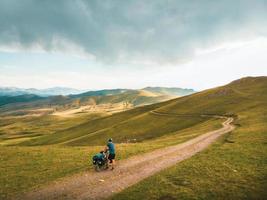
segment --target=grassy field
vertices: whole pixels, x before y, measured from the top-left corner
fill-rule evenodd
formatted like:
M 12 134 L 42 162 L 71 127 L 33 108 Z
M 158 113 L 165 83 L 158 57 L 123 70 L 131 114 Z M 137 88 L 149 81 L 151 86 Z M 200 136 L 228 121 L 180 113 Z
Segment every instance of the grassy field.
M 142 107 L 119 113 L 103 118 L 89 121 L 52 134 L 47 135 L 21 143 L 21 145 L 31 146 L 63 143 L 66 145 L 76 146 L 85 145 L 99 145 L 104 143 L 110 136 L 118 142 L 126 142 L 133 139 L 140 142 L 150 139 L 159 137 L 176 131 L 181 130 L 205 121 L 205 118 L 197 117 L 188 119 L 187 117 L 182 117 L 178 118 L 157 116 L 150 113 L 151 110 L 156 110 L 162 112 L 181 114 L 192 114 L 196 115 L 207 114 L 236 115 L 246 109 L 261 106 L 262 102 L 266 101 L 267 97 L 267 79 L 264 77 L 260 77 L 256 78 L 251 78 L 241 79 L 225 86 L 219 87 L 165 102 Z
M 38 116 L 34 117 L 33 116 L 29 117 L 6 117 L 0 118 L 0 145 L 15 145 L 22 142 L 27 140 L 45 135 L 49 135 L 64 129 L 74 126 L 105 116 L 105 113 L 98 113 L 94 114 L 78 115 L 76 117 L 70 118 L 64 118 L 51 115 Z
M 96 116 L 78 119 L 72 118 L 61 121 L 47 118 L 36 120 L 10 122 L 1 120 L 0 137 L 0 151 L 1 155 L 0 162 L 0 188 L 1 197 L 5 198 L 60 178 L 90 169 L 88 159 L 96 152 L 100 150 L 108 138 L 112 137 L 118 146 L 118 159 L 124 159 L 130 156 L 150 151 L 159 148 L 180 143 L 211 130 L 218 129 L 222 120 L 200 117 L 201 114 L 235 115 L 237 128 L 234 132 L 227 136 L 207 150 L 176 166 L 142 182 L 113 198 L 123 199 L 131 197 L 149 199 L 170 199 L 185 198 L 212 199 L 216 197 L 220 199 L 228 199 L 255 198 L 260 197 L 264 194 L 263 187 L 266 187 L 266 159 L 267 85 L 267 77 L 262 77 L 241 79 L 224 86 L 208 90 L 165 102 L 137 108 L 108 116 L 102 117 Z M 181 114 L 181 116 L 161 116 L 151 113 L 152 110 L 169 113 Z M 23 140 L 23 135 L 34 135 Z M 187 114 L 192 114 L 197 117 L 188 117 Z
M 1 156 L 0 161 L 0 190 L 1 198 L 4 199 L 39 186 L 62 177 L 69 176 L 76 173 L 83 172 L 87 170 L 92 170 L 91 158 L 93 154 L 104 148 L 101 146 L 76 147 L 53 145 L 46 146 L 25 147 L 17 146 L 4 146 L 0 147 L 0 152 Z M 206 132 L 221 127 L 220 122 L 223 120 L 217 119 L 213 119 L 189 128 L 182 131 L 173 133 L 167 136 L 163 136 L 157 139 L 149 140 L 143 143 L 139 143 L 117 144 L 118 160 L 124 159 L 137 154 L 143 153 L 166 146 L 180 143 Z
M 57 144 L 62 143 L 65 145 L 77 146 L 90 145 L 99 145 L 104 143 L 111 137 L 120 143 L 124 143 L 133 140 L 140 142 L 176 132 L 203 122 L 209 119 L 198 116 L 189 118 L 187 117 L 164 117 L 151 114 L 150 111 L 165 104 L 157 104 L 150 106 L 142 107 L 98 119 L 89 121 L 79 125 L 51 134 L 21 143 L 20 145 L 32 146 L 37 145 Z
M 167 199 L 266 199 L 267 193 L 267 153 L 267 103 L 261 106 L 249 109 L 239 113 L 239 118 L 236 122 L 238 128 L 231 133 L 224 136 L 217 142 L 203 152 L 168 169 L 139 183 L 112 197 L 111 199 Z

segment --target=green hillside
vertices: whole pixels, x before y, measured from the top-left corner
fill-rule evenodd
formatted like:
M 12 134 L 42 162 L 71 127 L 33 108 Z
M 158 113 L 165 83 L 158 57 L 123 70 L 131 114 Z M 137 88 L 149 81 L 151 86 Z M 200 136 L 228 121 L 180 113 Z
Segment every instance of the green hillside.
M 12 199 L 13 196 L 22 192 L 28 191 L 63 177 L 87 171 L 92 169 L 91 159 L 94 154 L 103 148 L 103 146 L 87 146 L 79 147 L 56 145 L 36 146 L 32 147 L 18 146 L 0 146 L 0 153 L 2 156 L 0 160 L 0 199 Z M 207 132 L 213 130 L 220 128 L 223 120 L 219 119 L 211 119 L 207 121 L 177 132 L 175 134 L 162 136 L 145 142 L 116 144 L 117 152 L 116 159 L 120 160 L 128 158 L 134 155 L 141 154 L 164 147 L 181 143 Z
M 175 166 L 165 170 L 156 175 L 142 181 L 134 186 L 127 189 L 111 198 L 116 200 L 125 199 L 150 199 L 154 200 L 159 199 L 258 199 L 266 199 L 267 177 L 267 94 L 267 77 L 261 77 L 253 78 L 249 77 L 235 81 L 225 86 L 202 92 L 185 99 L 178 101 L 184 101 L 183 105 L 179 104 L 175 101 L 168 105 L 161 108 L 161 110 L 177 112 L 192 112 L 183 106 L 194 106 L 197 112 L 228 113 L 233 113 L 238 116 L 235 122 L 237 127 L 234 131 L 224 136 L 218 141 L 206 150 L 180 163 Z M 198 96 L 199 101 L 195 101 L 195 105 L 193 96 Z
M 187 199 L 260 199 L 265 196 L 266 180 L 266 166 L 267 102 L 267 77 L 248 77 L 233 82 L 225 86 L 219 87 L 161 103 L 140 107 L 111 115 L 80 116 L 76 118 L 60 119 L 56 117 L 30 118 L 11 120 L 0 119 L 2 144 L 12 145 L 14 146 L 0 146 L 1 155 L 4 155 L 0 161 L 0 197 L 6 198 L 24 191 L 28 191 L 35 187 L 63 177 L 87 170 L 91 167 L 88 163 L 88 159 L 106 143 L 107 138 L 111 137 L 116 141 L 118 152 L 118 160 L 127 158 L 131 156 L 167 146 L 184 142 L 206 132 L 219 128 L 222 120 L 206 117 L 200 117 L 200 114 L 213 114 L 234 115 L 237 128 L 231 133 L 226 135 L 219 141 L 207 150 L 157 175 L 147 179 L 115 196 L 114 199 L 123 199 L 132 197 L 140 199 Z M 30 137 L 25 140 L 19 138 L 12 140 L 3 138 L 9 130 L 8 137 Z M 173 115 L 167 116 L 158 115 L 150 111 L 156 111 L 162 113 L 173 113 Z M 43 134 L 38 137 L 37 133 Z
M 247 77 L 234 81 L 227 85 L 207 90 L 185 97 L 180 98 L 169 103 L 168 105 L 161 107 L 157 110 L 164 112 L 185 113 L 196 113 L 219 114 L 237 114 L 237 113 L 252 107 L 260 106 L 266 102 L 267 96 L 267 77 Z
M 159 137 L 168 134 L 174 134 L 178 131 L 206 121 L 208 118 L 199 117 L 203 114 L 237 115 L 244 110 L 261 106 L 265 106 L 267 97 L 267 77 L 256 77 L 258 78 L 247 77 L 233 82 L 225 86 L 207 90 L 180 98 L 161 103 L 135 109 L 103 118 L 94 120 L 53 134 L 41 137 L 22 143 L 22 145 L 41 145 L 63 143 L 66 145 L 94 145 L 103 144 L 111 136 L 116 142 L 125 142 L 134 140 L 139 142 Z M 150 112 L 153 110 L 168 113 L 182 114 L 180 117 L 161 117 Z M 192 114 L 196 117 L 187 117 L 186 114 Z
M 24 95 L 12 96 L 0 96 L 0 106 L 12 103 L 16 103 L 29 102 L 36 101 L 42 99 L 43 99 L 43 98 L 36 95 L 28 94 L 22 94 Z
M 94 113 L 96 114 L 83 115 L 79 115 L 75 117 L 68 118 L 64 118 L 57 116 L 51 115 L 37 116 L 39 117 L 34 116 L 24 117 L 6 117 L 0 118 L 0 145 L 16 145 L 16 144 L 39 136 L 52 134 L 61 130 L 63 130 L 92 120 L 106 116 L 106 114 L 102 113 Z

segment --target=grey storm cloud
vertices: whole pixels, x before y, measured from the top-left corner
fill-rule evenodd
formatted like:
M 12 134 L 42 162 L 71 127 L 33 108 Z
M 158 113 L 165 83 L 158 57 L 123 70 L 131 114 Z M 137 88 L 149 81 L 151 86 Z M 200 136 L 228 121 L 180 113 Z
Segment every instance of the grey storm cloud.
M 66 0 L 0 0 L 0 45 L 18 44 L 26 49 L 37 44 L 47 51 L 51 51 L 58 48 L 55 39 L 61 39 L 81 47 L 85 52 L 94 56 L 97 60 L 105 62 L 132 61 L 151 61 L 159 63 L 180 62 L 191 58 L 194 54 L 196 48 L 205 48 L 229 41 L 267 36 L 267 0 L 261 0 L 145 0 Z

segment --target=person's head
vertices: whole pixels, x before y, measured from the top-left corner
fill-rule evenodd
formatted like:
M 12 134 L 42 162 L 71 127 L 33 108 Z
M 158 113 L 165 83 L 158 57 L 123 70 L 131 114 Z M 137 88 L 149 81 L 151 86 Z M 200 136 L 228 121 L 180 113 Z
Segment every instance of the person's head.
M 109 140 L 108 138 L 108 142 L 112 142 L 113 141 L 111 137 Z

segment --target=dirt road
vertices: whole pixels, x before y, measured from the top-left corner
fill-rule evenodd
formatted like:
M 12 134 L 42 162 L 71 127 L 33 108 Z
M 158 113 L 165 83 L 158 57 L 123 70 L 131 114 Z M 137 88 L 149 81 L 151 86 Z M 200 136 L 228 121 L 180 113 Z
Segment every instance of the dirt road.
M 61 180 L 57 182 L 53 182 L 52 184 L 31 192 L 20 198 L 21 199 L 102 199 L 110 196 L 114 193 L 119 192 L 128 187 L 164 169 L 190 157 L 204 149 L 222 135 L 231 131 L 235 128 L 231 123 L 234 119 L 218 116 L 213 117 L 225 118 L 227 120 L 222 123 L 223 127 L 217 130 L 209 132 L 188 141 L 184 143 L 156 150 L 152 152 L 141 155 L 135 156 L 117 163 L 117 168 L 113 171 L 106 171 L 98 173 L 94 172 L 88 172 L 67 178 Z M 153 114 L 166 116 L 168 113 L 158 113 L 154 112 Z M 169 115 L 173 117 L 173 114 Z

